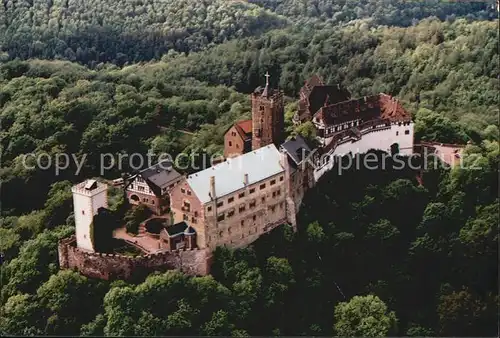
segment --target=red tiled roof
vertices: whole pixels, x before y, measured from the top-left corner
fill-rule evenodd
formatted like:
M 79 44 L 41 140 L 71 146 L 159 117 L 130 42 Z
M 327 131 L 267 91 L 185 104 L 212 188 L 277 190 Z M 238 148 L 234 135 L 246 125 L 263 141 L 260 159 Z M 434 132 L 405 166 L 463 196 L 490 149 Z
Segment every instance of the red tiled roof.
M 335 103 L 327 106 L 321 107 L 315 115 L 315 117 L 321 120 L 328 125 L 338 124 L 349 120 L 360 119 L 366 121 L 378 118 L 385 120 L 396 121 L 409 121 L 412 117 L 403 107 L 399 101 L 386 94 L 377 95 Z
M 242 129 L 245 134 L 251 134 L 252 132 L 252 120 L 250 119 L 246 120 L 245 120 L 237 122 L 236 125 Z
M 237 122 L 233 125 L 238 133 L 243 140 L 247 140 L 251 138 L 252 132 L 252 121 L 250 118 L 249 120 L 245 120 Z
M 398 100 L 394 98 L 389 95 L 381 93 L 379 96 L 379 100 L 381 108 L 381 119 L 388 119 L 392 121 L 411 120 L 411 115 L 406 111 Z

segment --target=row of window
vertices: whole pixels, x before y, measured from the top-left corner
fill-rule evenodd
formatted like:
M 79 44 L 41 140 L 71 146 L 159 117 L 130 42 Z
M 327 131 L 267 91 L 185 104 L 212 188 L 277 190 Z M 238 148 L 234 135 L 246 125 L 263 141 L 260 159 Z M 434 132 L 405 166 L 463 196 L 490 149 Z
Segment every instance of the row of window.
M 140 192 L 147 193 L 145 192 L 149 193 L 153 193 L 151 189 L 146 190 L 146 187 L 139 185 L 138 184 L 135 188 L 134 184 L 131 184 L 130 187 L 131 190 L 136 190 Z
M 181 193 L 191 196 L 189 195 L 193 195 L 192 194 L 191 190 L 187 189 L 187 190 L 184 188 L 179 189 L 181 190 Z
M 197 224 L 197 218 L 193 216 L 192 218 L 191 216 L 191 221 L 193 224 Z M 183 220 L 185 221 L 189 221 L 189 216 L 185 214 L 183 214 Z M 196 214 L 195 212 L 195 216 L 197 216 Z
M 411 134 L 410 133 L 410 131 L 409 130 L 405 130 L 404 134 L 407 135 Z M 399 131 L 396 131 L 396 136 L 400 135 L 399 134 Z
M 335 126 L 328 128 L 327 129 L 327 134 L 329 134 L 335 132 L 336 132 L 350 128 L 350 127 L 359 126 L 360 122 L 359 120 L 355 120 L 357 121 L 352 121 L 344 124 Z
M 235 197 L 233 196 L 232 196 L 227 199 L 227 204 L 230 204 L 234 202 Z M 238 194 L 238 198 L 241 199 L 245 197 L 246 196 L 246 192 L 244 191 Z M 259 190 L 263 190 L 267 187 L 266 183 L 264 183 L 259 185 Z M 223 206 L 224 204 L 224 200 L 223 202 L 222 200 L 217 202 L 217 207 L 219 208 Z M 250 188 L 248 194 L 250 195 L 254 193 L 255 193 L 256 189 L 257 188 Z M 270 181 L 269 185 L 272 186 L 276 184 L 276 179 L 274 179 Z M 212 210 L 212 206 L 208 206 L 207 208 L 207 212 L 209 212 Z M 284 179 L 284 177 L 282 176 L 281 177 L 280 175 L 279 180 L 281 183 Z M 273 197 L 275 196 L 273 192 Z
M 232 141 L 228 141 L 229 148 L 230 147 L 232 146 Z M 240 144 L 236 143 L 236 148 L 239 149 L 239 145 Z
M 149 198 L 143 198 L 143 202 L 145 203 L 149 203 L 150 202 Z M 154 199 L 151 199 L 151 204 L 153 204 L 154 206 L 155 202 Z
M 233 208 L 225 212 L 223 212 L 217 215 L 217 221 L 219 222 L 223 221 L 227 218 L 228 219 L 234 216 L 236 212 L 234 208 Z M 247 205 L 243 204 L 239 206 L 238 211 L 240 213 L 244 213 L 246 210 L 246 206 Z M 249 204 L 249 209 L 252 209 L 256 207 L 256 201 L 254 198 Z M 268 207 L 268 208 L 271 212 L 275 212 L 275 205 L 273 205 Z M 273 197 L 280 196 L 281 192 L 279 191 L 275 191 L 277 192 L 273 192 Z M 266 203 L 265 202 L 265 197 L 262 197 L 262 204 Z M 283 202 L 280 203 L 281 208 L 283 208 Z
M 240 224 L 241 228 L 246 227 L 244 226 L 249 225 L 254 226 L 257 219 L 257 215 L 252 215 L 251 222 L 247 222 L 251 220 L 250 219 L 242 220 L 241 219 Z M 219 231 L 218 236 L 219 238 L 223 238 L 227 232 L 228 237 L 232 234 L 232 227 L 228 227 L 226 232 L 223 230 Z M 250 235 L 252 233 L 252 229 L 253 229 L 255 234 L 257 231 L 257 227 L 252 227 L 254 228 L 250 229 L 248 234 Z M 270 206 L 269 208 L 273 213 L 278 205 L 273 205 L 275 206 Z M 284 208 L 284 204 L 282 201 L 279 205 L 279 208 L 282 209 Z M 245 232 L 241 231 L 242 237 L 240 238 L 243 238 L 244 233 Z M 208 241 L 210 241 L 212 236 L 208 236 Z

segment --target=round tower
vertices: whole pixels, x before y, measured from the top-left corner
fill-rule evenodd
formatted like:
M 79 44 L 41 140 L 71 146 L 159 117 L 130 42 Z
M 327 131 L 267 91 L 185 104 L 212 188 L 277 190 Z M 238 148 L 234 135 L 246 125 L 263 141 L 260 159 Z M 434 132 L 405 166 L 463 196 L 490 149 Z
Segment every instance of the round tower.
M 76 233 L 77 247 L 89 251 L 94 251 L 93 224 L 93 219 L 95 215 L 97 215 L 99 208 L 108 208 L 107 191 L 107 185 L 94 180 L 87 180 L 72 187 Z

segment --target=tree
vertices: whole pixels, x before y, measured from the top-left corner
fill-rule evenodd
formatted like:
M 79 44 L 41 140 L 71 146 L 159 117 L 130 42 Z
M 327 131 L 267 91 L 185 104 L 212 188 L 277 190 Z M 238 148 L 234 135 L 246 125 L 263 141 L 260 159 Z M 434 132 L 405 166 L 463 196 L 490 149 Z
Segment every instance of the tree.
M 339 303 L 335 308 L 335 319 L 334 330 L 337 335 L 342 336 L 358 336 L 379 337 L 386 336 L 390 334 L 395 334 L 397 320 L 393 311 L 389 312 L 385 303 L 376 296 L 371 295 L 365 296 L 355 296 L 348 302 Z
M 439 318 L 440 328 L 439 333 L 444 336 L 470 336 L 474 335 L 487 336 L 494 336 L 497 332 L 497 328 L 495 323 L 495 319 L 497 315 L 498 303 L 498 296 L 487 295 L 490 299 L 486 302 L 480 299 L 466 288 L 462 290 L 441 294 L 437 310 Z
M 103 294 L 97 285 L 78 273 L 70 270 L 63 270 L 50 277 L 48 281 L 41 285 L 37 292 L 37 299 L 48 315 L 47 322 L 45 326 L 45 333 L 53 335 L 77 335 L 82 324 L 89 322 L 95 316 L 95 312 L 99 307 Z
M 205 323 L 201 329 L 202 334 L 206 336 L 231 336 L 232 330 L 234 329 L 234 325 L 231 324 L 229 320 L 229 316 L 227 312 L 220 310 L 213 314 L 212 318 L 206 323 Z
M 40 308 L 34 297 L 27 294 L 16 294 L 8 299 L 4 306 L 1 308 L 2 312 L 2 316 L 0 316 L 0 333 L 2 336 L 15 335 L 21 335 L 25 336 L 30 335 L 39 335 L 43 334 L 42 327 L 43 327 L 39 317 L 40 313 Z

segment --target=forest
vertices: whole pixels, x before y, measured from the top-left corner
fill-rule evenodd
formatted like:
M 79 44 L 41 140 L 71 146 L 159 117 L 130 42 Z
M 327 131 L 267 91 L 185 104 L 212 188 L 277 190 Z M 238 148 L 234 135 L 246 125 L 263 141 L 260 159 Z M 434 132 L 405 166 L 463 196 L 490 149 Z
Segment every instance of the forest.
M 498 18 L 490 3 L 412 2 L 393 0 L 329 0 L 173 1 L 167 0 L 20 1 L 4 1 L 0 9 L 0 145 L 1 149 L 0 284 L 0 335 L 190 335 L 497 336 L 498 282 L 498 162 L 500 133 L 498 123 Z M 298 233 L 283 225 L 244 250 L 216 250 L 211 277 L 188 277 L 178 272 L 156 273 L 139 280 L 109 282 L 90 279 L 72 271 L 59 271 L 56 242 L 74 232 L 71 185 L 86 178 L 100 176 L 98 161 L 101 153 L 221 153 L 224 133 L 233 122 L 250 116 L 249 92 L 263 83 L 269 70 L 271 84 L 285 90 L 288 132 L 308 134 L 305 128 L 294 130 L 290 123 L 303 82 L 316 72 L 329 83 L 340 83 L 358 97 L 384 92 L 398 97 L 413 115 L 416 144 L 421 140 L 465 144 L 464 162 L 480 169 L 451 168 L 439 165 L 423 173 L 423 187 L 417 183 L 415 170 L 347 171 L 340 176 L 331 171 L 307 194 L 299 216 Z M 86 161 L 77 176 L 74 165 L 61 172 L 26 166 L 24 154 L 47 154 L 52 159 L 64 152 Z M 104 178 L 113 179 L 128 169 L 107 171 Z M 114 208 L 121 204 L 119 190 L 111 193 Z

